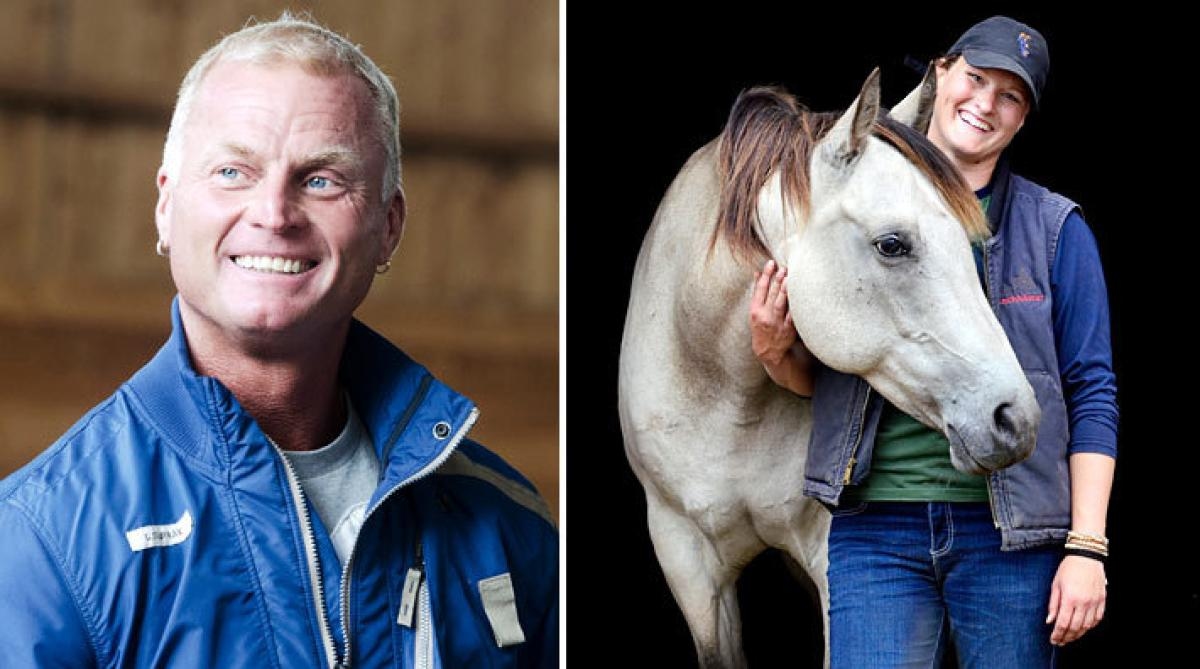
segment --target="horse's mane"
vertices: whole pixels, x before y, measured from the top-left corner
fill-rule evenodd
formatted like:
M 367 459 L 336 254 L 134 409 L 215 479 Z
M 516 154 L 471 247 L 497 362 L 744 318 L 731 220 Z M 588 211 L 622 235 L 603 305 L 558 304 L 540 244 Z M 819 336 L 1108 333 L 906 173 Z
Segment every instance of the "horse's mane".
M 723 235 L 737 257 L 770 257 L 756 224 L 758 196 L 771 174 L 779 170 L 784 201 L 798 212 L 800 220 L 806 220 L 810 207 L 809 165 L 813 149 L 840 117 L 837 113 L 809 111 L 790 94 L 779 87 L 755 87 L 742 92 L 736 100 L 719 141 L 719 170 L 721 175 L 720 212 L 710 247 Z M 957 170 L 931 142 L 915 130 L 882 114 L 874 124 L 872 134 L 897 150 L 930 180 L 949 209 L 972 239 L 987 237 L 987 223 L 977 199 Z

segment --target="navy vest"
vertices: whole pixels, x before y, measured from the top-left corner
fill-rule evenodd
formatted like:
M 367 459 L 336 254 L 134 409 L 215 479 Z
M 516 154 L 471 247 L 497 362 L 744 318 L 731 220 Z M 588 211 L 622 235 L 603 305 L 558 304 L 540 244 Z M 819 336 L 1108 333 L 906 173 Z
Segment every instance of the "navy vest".
M 1062 541 L 1071 523 L 1070 483 L 1068 466 L 1069 420 L 1061 386 L 1054 328 L 1051 272 L 1063 223 L 1078 204 L 1010 172 L 1001 160 L 994 181 L 989 217 L 994 234 L 985 244 L 988 301 L 1003 328 L 1036 395 L 1042 414 L 1034 453 L 1024 461 L 989 475 L 988 487 L 993 517 L 1002 532 L 1005 551 Z M 863 379 L 817 365 L 812 403 L 813 422 L 806 466 L 805 494 L 836 507 L 845 485 L 862 483 L 868 472 L 884 400 Z

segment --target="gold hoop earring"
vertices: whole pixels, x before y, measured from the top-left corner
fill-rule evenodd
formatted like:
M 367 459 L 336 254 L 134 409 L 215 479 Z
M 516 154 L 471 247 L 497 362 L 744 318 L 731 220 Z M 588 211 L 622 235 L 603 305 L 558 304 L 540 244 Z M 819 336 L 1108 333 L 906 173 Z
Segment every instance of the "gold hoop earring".
M 164 239 L 159 238 L 156 243 L 155 249 L 158 256 L 165 257 L 169 257 L 170 250 L 168 245 Z
M 375 269 L 375 273 L 380 275 L 384 274 L 390 270 L 391 266 L 391 261 L 389 258 L 385 263 L 381 265 L 377 265 Z

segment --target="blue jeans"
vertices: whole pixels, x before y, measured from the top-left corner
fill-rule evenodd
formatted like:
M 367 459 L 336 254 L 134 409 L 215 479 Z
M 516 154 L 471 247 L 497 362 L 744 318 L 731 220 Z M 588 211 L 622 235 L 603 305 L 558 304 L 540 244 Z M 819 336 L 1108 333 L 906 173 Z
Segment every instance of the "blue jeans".
M 1026 669 L 1055 666 L 1055 650 L 1049 641 L 1052 626 L 1046 624 L 1051 584 L 1062 556 L 1058 545 L 1001 553 L 999 531 L 994 525 L 987 503 L 903 502 L 872 502 L 834 511 L 829 540 L 830 646 L 832 669 L 938 668 L 948 643 L 947 632 L 952 636 L 960 667 Z

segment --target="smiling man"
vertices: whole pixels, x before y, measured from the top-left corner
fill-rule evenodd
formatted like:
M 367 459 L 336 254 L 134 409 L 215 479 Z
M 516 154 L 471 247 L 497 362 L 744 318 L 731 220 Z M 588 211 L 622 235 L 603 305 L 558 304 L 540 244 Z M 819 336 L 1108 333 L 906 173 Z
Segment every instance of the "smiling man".
M 557 666 L 557 534 L 545 504 L 525 478 L 466 436 L 477 409 L 352 316 L 378 273 L 387 272 L 405 225 L 405 201 L 400 182 L 398 100 L 388 77 L 354 45 L 320 26 L 285 14 L 278 21 L 250 26 L 223 39 L 198 60 L 183 80 L 157 180 L 158 253 L 167 257 L 178 294 L 173 310 L 173 335 L 155 358 L 36 460 L 0 484 L 0 599 L 6 611 L 0 649 L 6 667 L 164 666 L 243 667 Z

